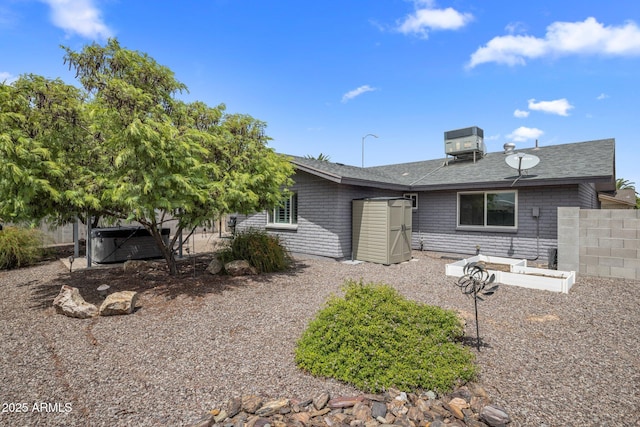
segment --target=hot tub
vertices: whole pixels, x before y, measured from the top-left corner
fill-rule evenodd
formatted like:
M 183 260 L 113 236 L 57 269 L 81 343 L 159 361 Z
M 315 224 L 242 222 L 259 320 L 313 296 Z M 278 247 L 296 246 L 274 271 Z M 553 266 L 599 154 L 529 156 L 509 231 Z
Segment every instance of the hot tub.
M 162 253 L 155 240 L 147 230 L 141 227 L 114 227 L 110 228 L 96 228 L 91 231 L 92 260 L 97 263 L 112 263 L 123 262 L 131 259 L 138 260 L 162 258 Z M 165 244 L 169 243 L 170 228 L 162 228 L 161 234 Z

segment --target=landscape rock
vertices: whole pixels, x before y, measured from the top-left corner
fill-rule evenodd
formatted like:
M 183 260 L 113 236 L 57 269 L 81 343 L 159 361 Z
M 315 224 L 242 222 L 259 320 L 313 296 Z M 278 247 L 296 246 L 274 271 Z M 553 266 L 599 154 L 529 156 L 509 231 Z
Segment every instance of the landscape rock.
M 138 293 L 134 291 L 120 291 L 108 295 L 100 307 L 99 312 L 100 316 L 121 315 L 131 314 L 135 309 L 138 297 Z
M 232 276 L 253 275 L 257 274 L 257 270 L 246 261 L 244 260 L 236 260 L 226 263 L 224 266 L 225 271 Z
M 264 404 L 261 408 L 256 411 L 256 415 L 263 417 L 266 417 L 275 414 L 280 413 L 281 410 L 289 405 L 289 399 L 279 399 L 277 400 L 270 401 Z
M 325 392 L 322 392 L 313 398 L 313 404 L 316 410 L 320 410 L 324 408 L 328 402 L 330 397 L 329 393 Z
M 216 257 L 214 257 L 205 270 L 209 273 L 213 275 L 219 274 L 223 269 L 224 267 L 223 263 Z
M 81 319 L 90 318 L 98 315 L 98 308 L 94 305 L 86 302 L 80 294 L 78 288 L 72 287 L 67 285 L 63 285 L 58 296 L 54 299 L 53 304 L 57 313 L 66 315 L 67 316 Z
M 142 260 L 128 260 L 123 263 L 123 271 L 131 273 L 139 273 L 148 270 L 150 266 L 149 262 Z
M 262 405 L 263 400 L 261 397 L 253 395 L 249 395 L 241 397 L 242 403 L 242 409 L 250 414 L 255 414 Z
M 227 411 L 218 408 L 210 412 L 209 417 L 204 417 L 189 427 L 205 427 L 210 420 L 216 425 L 228 427 L 255 427 L 259 426 L 284 427 L 290 426 L 299 427 L 341 426 L 360 427 L 388 426 L 471 427 L 492 427 L 505 426 L 510 423 L 509 415 L 500 408 L 487 404 L 475 410 L 471 402 L 490 402 L 483 388 L 471 385 L 459 387 L 450 394 L 437 398 L 434 392 L 404 393 L 394 389 L 377 395 L 340 396 L 333 398 L 325 391 L 318 393 L 314 399 L 277 399 L 263 403 L 262 397 L 254 396 L 245 396 L 231 400 L 226 404 Z M 242 410 L 234 415 L 238 406 L 242 406 Z
M 502 427 L 510 422 L 510 418 L 508 414 L 501 408 L 495 406 L 487 405 L 482 410 L 480 414 L 480 418 L 487 424 L 491 427 Z

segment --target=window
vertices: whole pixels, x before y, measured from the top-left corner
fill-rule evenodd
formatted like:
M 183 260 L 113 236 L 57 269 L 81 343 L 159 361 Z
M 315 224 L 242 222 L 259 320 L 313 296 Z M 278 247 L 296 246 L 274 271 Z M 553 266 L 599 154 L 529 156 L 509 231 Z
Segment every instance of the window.
M 458 226 L 465 227 L 491 227 L 516 228 L 517 208 L 517 192 L 513 191 L 498 191 L 494 192 L 480 192 L 458 193 Z
M 404 198 L 409 199 L 412 201 L 412 208 L 413 210 L 417 210 L 418 206 L 418 194 L 416 193 L 407 193 L 403 194 L 403 196 Z
M 297 194 L 293 193 L 289 198 L 284 201 L 281 205 L 269 211 L 268 212 L 268 224 L 279 225 L 293 225 L 297 224 L 297 211 L 298 209 Z

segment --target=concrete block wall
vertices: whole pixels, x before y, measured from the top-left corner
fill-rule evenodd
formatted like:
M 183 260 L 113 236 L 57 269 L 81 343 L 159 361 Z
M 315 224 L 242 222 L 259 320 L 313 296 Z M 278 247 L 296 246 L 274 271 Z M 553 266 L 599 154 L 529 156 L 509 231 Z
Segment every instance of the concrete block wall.
M 621 210 L 564 208 L 560 207 L 558 211 L 558 270 L 576 271 L 581 274 L 605 277 L 613 277 L 640 280 L 640 210 Z

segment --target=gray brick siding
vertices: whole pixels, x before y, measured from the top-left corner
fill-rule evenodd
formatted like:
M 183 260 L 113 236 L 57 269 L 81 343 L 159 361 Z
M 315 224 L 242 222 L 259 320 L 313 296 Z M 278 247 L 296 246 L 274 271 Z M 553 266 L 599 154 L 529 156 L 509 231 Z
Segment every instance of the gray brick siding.
M 548 257 L 548 249 L 557 247 L 557 208 L 561 206 L 593 206 L 597 201 L 597 194 L 591 185 L 518 188 L 518 230 L 511 232 L 492 232 L 457 230 L 457 191 L 418 192 L 418 209 L 413 212 L 412 223 L 412 248 L 417 249 L 465 254 L 475 254 L 477 245 L 483 254 L 520 258 L 535 259 L 544 264 Z M 267 228 L 269 233 L 279 235 L 290 251 L 339 258 L 351 258 L 351 200 L 365 197 L 402 196 L 402 192 L 337 184 L 298 170 L 294 177 L 295 184 L 290 189 L 298 194 L 298 224 L 296 230 Z M 266 211 L 238 217 L 238 230 L 251 227 L 264 229 L 267 225 Z M 533 208 L 538 208 L 540 216 L 536 219 L 532 216 Z

